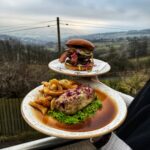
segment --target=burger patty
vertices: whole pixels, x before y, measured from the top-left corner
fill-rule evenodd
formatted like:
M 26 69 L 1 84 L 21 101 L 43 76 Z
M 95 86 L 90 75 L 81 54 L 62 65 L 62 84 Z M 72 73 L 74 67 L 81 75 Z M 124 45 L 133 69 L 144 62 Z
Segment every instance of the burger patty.
M 86 65 L 90 63 L 91 63 L 93 62 L 89 59 L 83 59 L 85 60 L 81 59 L 77 59 L 79 60 L 75 63 L 70 60 L 72 59 L 68 59 L 67 58 L 66 63 L 68 63 L 75 66 L 82 65 Z
M 76 89 L 72 89 L 67 91 L 58 98 L 55 103 L 55 109 L 56 109 L 67 114 L 72 115 L 76 113 L 78 111 L 84 108 L 85 107 L 95 99 L 95 94 L 94 90 L 90 87 L 86 86 L 81 86 Z
M 85 65 L 92 62 L 91 61 L 91 60 L 93 56 L 92 53 L 88 53 L 83 50 L 78 51 L 78 48 L 75 52 L 75 49 L 69 49 L 68 52 L 67 56 L 68 60 L 67 58 L 66 62 L 75 66 L 80 65 L 78 64 L 83 65 Z

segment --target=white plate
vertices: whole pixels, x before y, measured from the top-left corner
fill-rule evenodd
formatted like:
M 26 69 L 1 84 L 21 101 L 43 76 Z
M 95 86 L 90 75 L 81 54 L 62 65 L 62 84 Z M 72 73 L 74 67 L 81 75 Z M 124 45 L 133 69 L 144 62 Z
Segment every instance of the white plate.
M 103 127 L 92 131 L 84 132 L 74 132 L 66 131 L 54 128 L 46 125 L 39 121 L 33 114 L 33 109 L 29 104 L 30 101 L 35 99 L 39 93 L 39 91 L 42 87 L 43 86 L 38 86 L 38 87 L 29 92 L 23 100 L 21 107 L 21 109 L 22 115 L 26 122 L 33 128 L 47 135 L 49 135 L 63 138 L 68 139 L 83 139 L 88 138 L 101 136 L 110 132 L 111 132 L 121 125 L 125 118 L 127 113 L 127 110 L 126 105 L 124 101 L 118 94 L 108 87 L 100 83 L 91 81 L 81 81 L 85 84 L 87 84 L 91 86 L 91 87 L 98 88 L 103 92 L 107 93 L 107 95 L 109 95 L 116 104 L 118 109 L 117 113 L 115 117 L 110 123 Z
M 91 71 L 76 71 L 70 70 L 66 68 L 65 67 L 64 63 L 60 63 L 58 58 L 57 60 L 56 58 L 56 60 L 51 61 L 48 65 L 51 70 L 52 68 L 52 70 L 57 72 L 60 73 L 68 75 L 77 76 L 94 76 L 103 74 L 109 71 L 111 67 L 110 66 L 108 63 L 97 59 L 94 59 L 94 65 Z

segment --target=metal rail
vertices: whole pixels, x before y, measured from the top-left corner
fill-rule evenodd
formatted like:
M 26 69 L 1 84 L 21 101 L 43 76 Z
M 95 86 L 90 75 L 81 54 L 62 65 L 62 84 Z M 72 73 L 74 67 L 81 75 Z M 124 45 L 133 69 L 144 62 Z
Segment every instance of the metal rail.
M 82 140 L 72 140 L 64 139 L 53 137 L 46 137 L 48 138 L 44 138 L 37 140 L 33 141 L 21 144 L 20 144 L 13 146 L 5 148 L 2 149 L 5 150 L 31 150 L 44 149 L 48 148 L 51 149 L 59 147 L 70 144 L 76 143 L 80 141 L 84 141 Z

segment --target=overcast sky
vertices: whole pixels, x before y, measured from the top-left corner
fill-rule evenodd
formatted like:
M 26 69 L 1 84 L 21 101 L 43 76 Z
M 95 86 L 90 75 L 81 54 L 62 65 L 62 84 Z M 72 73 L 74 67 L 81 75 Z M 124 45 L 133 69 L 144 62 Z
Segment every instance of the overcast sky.
M 103 28 L 96 28 L 92 27 L 92 28 L 87 27 L 82 24 L 82 26 L 71 26 L 66 30 L 62 29 L 62 31 L 68 31 L 68 33 L 72 31 L 77 33 L 82 31 L 83 33 L 106 32 L 116 31 L 120 30 L 135 29 L 150 28 L 150 0 L 0 0 L 0 31 L 9 31 L 4 26 L 12 25 L 12 27 L 22 24 L 27 24 L 29 25 L 35 22 L 46 21 L 51 20 L 55 20 L 58 15 L 61 20 L 79 21 L 75 24 L 82 22 L 87 22 L 92 25 L 100 26 Z M 43 33 L 47 32 L 47 30 L 42 29 Z M 63 23 L 71 23 L 67 21 Z M 55 23 L 48 23 L 50 24 L 56 24 Z M 52 29 L 51 32 L 55 32 Z M 28 33 L 30 32 L 25 32 Z

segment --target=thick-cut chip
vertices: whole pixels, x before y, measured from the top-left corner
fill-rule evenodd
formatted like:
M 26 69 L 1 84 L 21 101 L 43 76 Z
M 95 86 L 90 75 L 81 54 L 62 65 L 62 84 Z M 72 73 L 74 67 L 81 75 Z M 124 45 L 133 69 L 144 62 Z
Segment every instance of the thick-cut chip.
M 44 94 L 44 90 L 42 89 L 38 91 L 42 94 Z
M 43 81 L 42 84 L 47 87 L 51 84 L 49 82 Z
M 48 94 L 52 96 L 59 96 L 64 93 L 63 89 L 62 91 L 49 91 L 49 93 Z
M 56 79 L 53 79 L 49 81 L 51 85 L 54 84 L 58 85 L 57 84 L 60 82 Z
M 63 79 L 62 80 L 52 79 L 53 80 L 49 80 L 49 82 L 43 81 L 42 84 L 43 86 L 41 90 L 39 90 L 40 94 L 38 98 L 33 102 L 30 103 L 30 105 L 41 111 L 44 115 L 45 114 L 47 110 L 47 107 L 49 110 L 49 108 L 53 110 L 55 106 L 56 98 L 57 98 L 67 91 L 69 89 L 75 89 L 80 85 L 76 82 L 71 80 Z
M 49 95 L 50 96 L 45 96 L 45 99 L 49 100 L 50 101 L 51 101 L 53 97 Z
M 49 88 L 45 87 L 43 87 L 44 94 L 49 94 Z
M 45 107 L 36 103 L 36 102 L 31 101 L 29 104 L 33 107 L 37 109 L 44 115 L 47 113 L 48 109 Z
M 58 86 L 58 90 L 61 90 L 59 91 L 63 90 L 63 88 L 59 83 Z
M 52 85 L 51 83 L 50 89 L 53 90 L 57 90 L 57 86 L 54 82 Z
M 66 89 L 72 88 L 71 87 L 72 83 L 68 80 L 66 79 L 62 79 L 64 80 L 60 80 L 59 83 L 59 85 L 60 83 L 62 87 Z
M 51 102 L 51 107 L 50 105 L 51 110 L 54 110 L 55 106 L 55 100 L 57 99 L 53 98 Z
M 50 105 L 50 101 L 47 99 L 49 98 L 41 97 L 36 100 L 35 101 L 36 103 L 44 106 L 45 107 L 49 107 Z
M 59 96 L 64 93 L 64 90 L 58 91 L 54 91 L 47 89 L 49 88 L 44 87 L 44 94 L 45 94 L 53 96 Z

